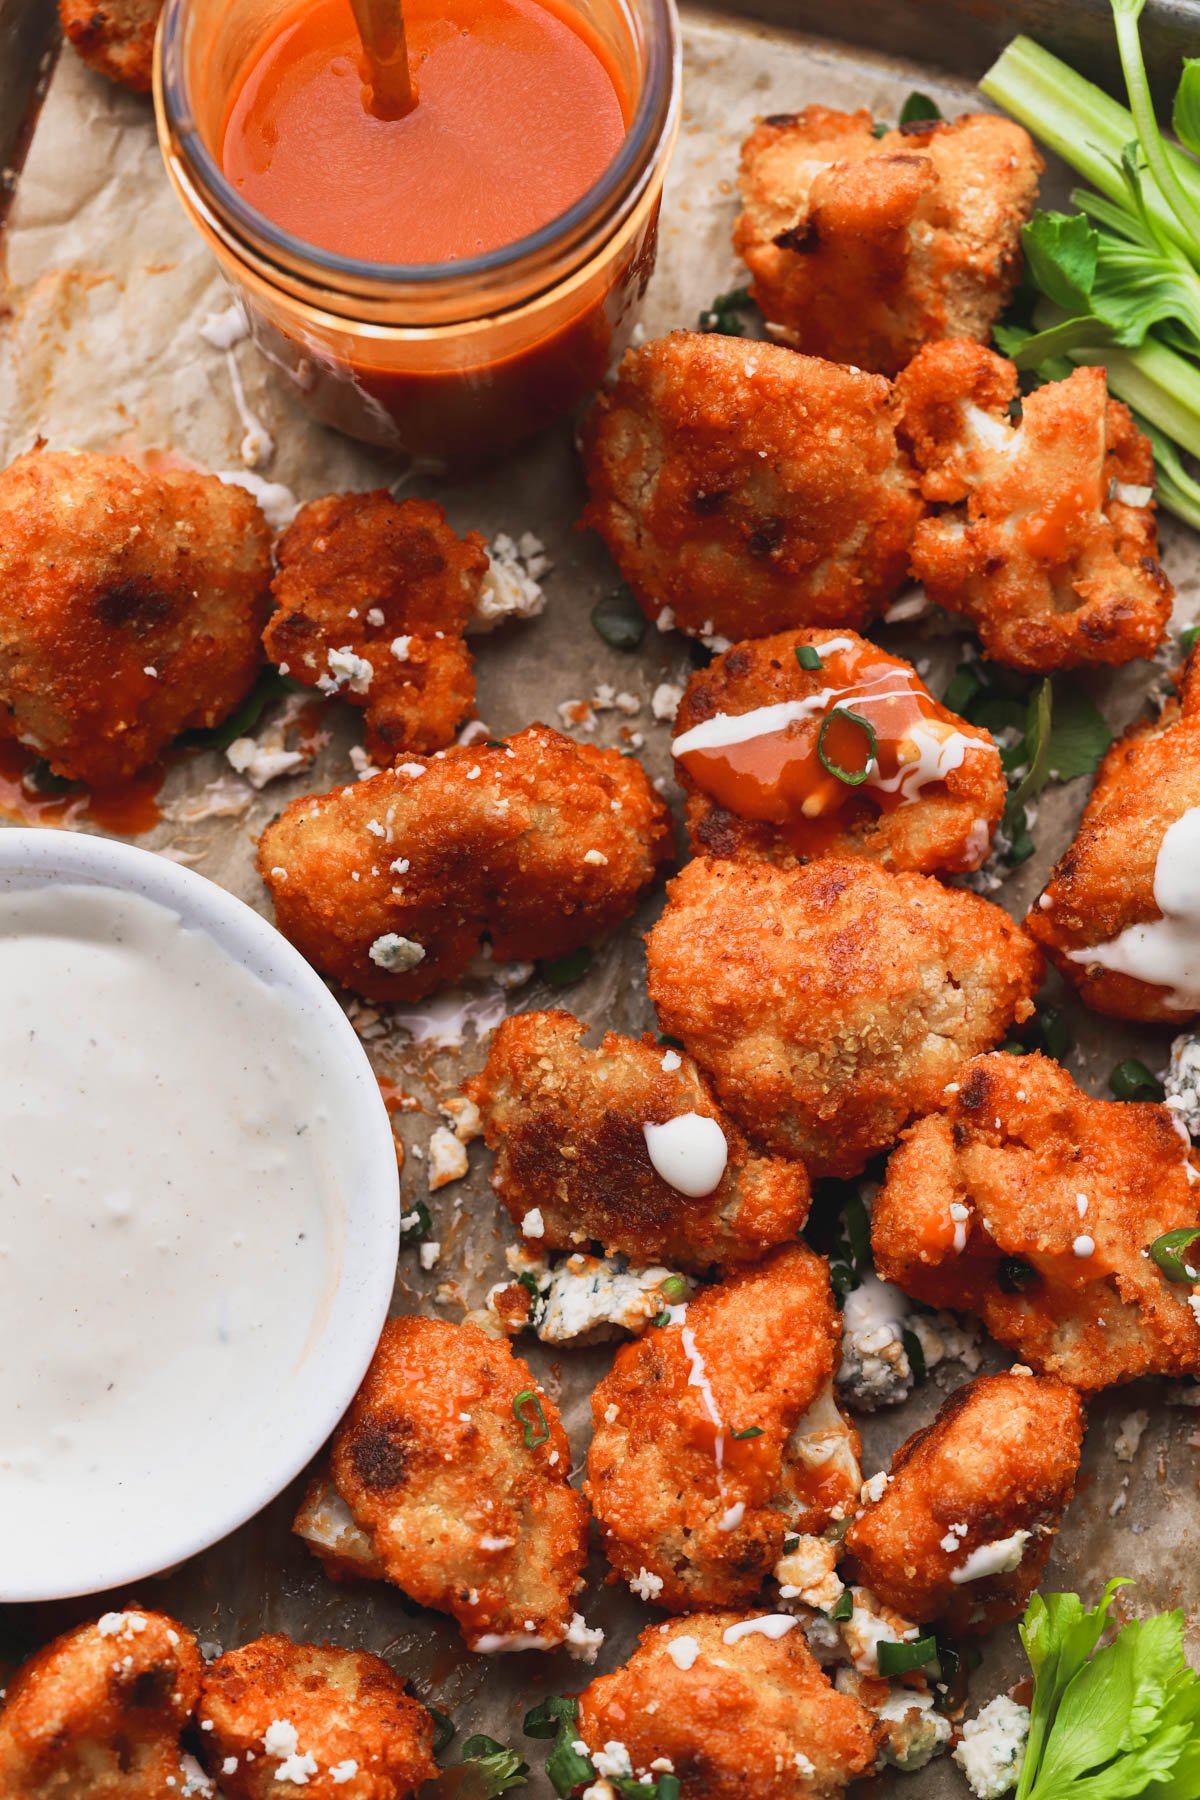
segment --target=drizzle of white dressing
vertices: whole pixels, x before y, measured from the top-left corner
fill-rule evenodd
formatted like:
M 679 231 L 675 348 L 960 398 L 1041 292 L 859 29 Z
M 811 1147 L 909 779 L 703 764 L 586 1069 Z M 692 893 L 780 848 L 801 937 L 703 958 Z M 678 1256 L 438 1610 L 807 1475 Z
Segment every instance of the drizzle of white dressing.
M 78 1527 L 80 1496 L 85 1494 L 89 1532 L 127 1537 L 130 1517 L 169 1512 L 202 1469 L 254 1456 L 334 1290 L 341 1259 L 335 1132 L 303 1016 L 289 995 L 258 980 L 203 930 L 186 927 L 176 913 L 139 895 L 63 883 L 0 894 L 0 983 L 7 1075 L 0 1104 L 5 1166 L 0 1188 L 0 1477 L 8 1554 L 40 1556 Z
M 761 1616 L 740 1621 L 729 1627 L 722 1634 L 723 1643 L 731 1646 L 752 1635 L 760 1635 L 778 1641 L 800 1622 L 798 1616 L 789 1614 Z
M 801 722 L 821 712 L 840 696 L 842 690 L 825 689 L 802 700 L 779 702 L 753 709 L 743 714 L 728 714 L 720 712 L 685 731 L 672 741 L 671 752 L 677 758 L 693 751 L 706 751 L 728 747 L 762 736 L 782 732 L 792 723 Z
M 230 304 L 219 312 L 207 314 L 198 328 L 199 336 L 213 348 L 226 352 L 248 337 L 250 332 L 248 317 L 241 301 L 235 298 Z
M 1015 1571 L 1023 1557 L 1025 1545 L 1031 1535 L 1028 1530 L 1020 1529 L 1007 1538 L 983 1544 L 970 1553 L 962 1565 L 950 1571 L 950 1582 L 960 1585 Z
M 399 1007 L 392 1010 L 390 1015 L 396 1026 L 406 1031 L 415 1044 L 441 1048 L 452 1048 L 464 1044 L 468 1026 L 473 1029 L 477 1039 L 481 1040 L 497 1027 L 507 1014 L 504 992 L 472 994 L 459 989 L 448 989 L 438 993 L 420 1007 Z
M 291 488 L 282 483 L 271 481 L 250 469 L 236 471 L 226 470 L 217 471 L 218 479 L 224 483 L 242 488 L 254 497 L 272 530 L 278 532 L 284 530 L 294 519 L 300 508 L 300 502 Z
M 723 1468 L 725 1423 L 716 1403 L 704 1360 L 696 1345 L 694 1333 L 691 1328 L 684 1326 L 681 1332 L 682 1347 L 689 1361 L 689 1372 L 688 1385 L 699 1390 L 710 1420 L 716 1428 L 714 1454 L 718 1472 Z
M 737 1501 L 725 1511 L 718 1522 L 718 1528 L 723 1532 L 729 1532 L 735 1530 L 743 1521 L 746 1509 L 744 1501 Z
M 728 1143 L 719 1122 L 709 1116 L 688 1112 L 661 1124 L 644 1124 L 643 1131 L 650 1161 L 661 1178 L 678 1191 L 690 1197 L 701 1197 L 712 1193 L 722 1181 L 728 1158 Z
M 1153 896 L 1162 918 L 1128 927 L 1109 942 L 1069 952 L 1069 959 L 1087 965 L 1097 965 L 1167 991 L 1166 1004 L 1181 1011 L 1200 1011 L 1200 807 L 1193 807 L 1172 823 L 1164 835 L 1156 861 Z
M 469 1642 L 469 1648 L 475 1653 L 483 1655 L 509 1654 L 530 1651 L 545 1651 L 557 1648 L 563 1639 L 546 1637 L 531 1633 L 518 1632 L 509 1634 L 485 1633 Z

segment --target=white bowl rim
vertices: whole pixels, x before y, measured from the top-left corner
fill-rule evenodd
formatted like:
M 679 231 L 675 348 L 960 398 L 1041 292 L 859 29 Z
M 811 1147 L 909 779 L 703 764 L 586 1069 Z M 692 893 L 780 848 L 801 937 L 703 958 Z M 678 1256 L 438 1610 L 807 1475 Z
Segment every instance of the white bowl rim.
M 128 1547 L 90 1540 L 82 1523 L 76 1547 L 59 1545 L 43 1569 L 21 1567 L 18 1579 L 0 1575 L 0 1603 L 40 1602 L 75 1597 L 129 1585 L 170 1569 L 225 1538 L 274 1499 L 315 1456 L 347 1408 L 371 1360 L 391 1304 L 399 1240 L 399 1176 L 390 1119 L 367 1055 L 344 1011 L 317 973 L 274 926 L 239 898 L 206 877 L 149 850 L 97 835 L 58 828 L 0 828 L 0 892 L 10 885 L 65 882 L 136 893 L 177 911 L 187 924 L 204 930 L 243 965 L 287 990 L 323 1033 L 322 1052 L 341 1064 L 354 1111 L 338 1125 L 361 1150 L 367 1178 L 347 1183 L 341 1267 L 325 1316 L 295 1383 L 281 1393 L 278 1411 L 287 1428 L 265 1445 L 262 1464 L 203 1469 L 162 1532 L 131 1533 Z

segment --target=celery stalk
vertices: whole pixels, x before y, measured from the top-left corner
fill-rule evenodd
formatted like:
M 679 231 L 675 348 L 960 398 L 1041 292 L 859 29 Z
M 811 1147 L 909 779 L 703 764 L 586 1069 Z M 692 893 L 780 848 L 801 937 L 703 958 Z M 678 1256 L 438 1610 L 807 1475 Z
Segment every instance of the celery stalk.
M 1167 346 L 1150 337 L 1137 349 L 1129 350 L 1107 346 L 1075 347 L 1066 352 L 1074 363 L 1106 367 L 1109 389 L 1189 453 L 1200 457 L 1200 369 Z
M 1126 207 L 1129 193 L 1119 166 L 1123 147 L 1138 137 L 1135 121 L 1129 110 L 1029 38 L 1020 35 L 1012 41 L 979 83 L 983 93 L 1023 123 L 1031 132 L 1109 198 Z M 1144 199 L 1156 225 L 1195 261 L 1200 260 L 1200 246 L 1154 181 L 1144 183 Z M 1163 143 L 1162 150 L 1172 176 L 1189 200 L 1200 206 L 1200 167 L 1174 145 Z

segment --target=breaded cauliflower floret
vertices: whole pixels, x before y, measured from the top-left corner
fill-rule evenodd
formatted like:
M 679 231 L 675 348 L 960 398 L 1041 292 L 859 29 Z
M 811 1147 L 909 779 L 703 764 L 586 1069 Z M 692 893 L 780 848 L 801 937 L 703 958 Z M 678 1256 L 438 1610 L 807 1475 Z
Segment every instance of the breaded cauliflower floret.
M 808 1435 L 804 1417 L 832 1380 L 840 1334 L 825 1262 L 800 1243 L 772 1251 L 763 1261 L 671 1309 L 669 1322 L 622 1348 L 592 1397 L 593 1432 L 585 1490 L 601 1527 L 606 1553 L 615 1571 L 631 1583 L 648 1573 L 660 1580 L 654 1602 L 671 1610 L 749 1602 L 778 1561 L 788 1533 L 823 1531 L 838 1507 L 852 1505 L 856 1497 L 828 1464 L 810 1465 L 798 1445 Z
M 0 1714 L 0 1794 L 7 1800 L 162 1800 L 185 1791 L 187 1772 L 179 1740 L 200 1692 L 201 1658 L 195 1638 L 183 1625 L 161 1613 L 132 1608 L 76 1627 L 37 1651 L 12 1678 Z
M 405 1800 L 437 1772 L 432 1753 L 433 1720 L 426 1708 L 407 1695 L 400 1679 L 383 1659 L 367 1652 L 296 1643 L 275 1633 L 224 1654 L 205 1669 L 198 1716 L 204 1758 L 226 1800 L 292 1800 L 301 1786 L 306 1800 Z
M 247 493 L 212 476 L 174 469 L 150 473 L 116 455 L 34 451 L 0 471 L 0 732 L 37 751 L 59 775 L 101 787 L 122 781 L 153 761 L 182 730 L 217 725 L 245 697 L 262 662 L 260 632 L 268 609 L 270 537 L 262 512 Z
M 736 645 L 691 677 L 675 720 L 676 773 L 687 795 L 686 818 L 694 850 L 712 855 L 762 858 L 786 865 L 822 855 L 863 855 L 895 869 L 923 872 L 972 870 L 982 865 L 1004 805 L 1006 789 L 998 752 L 988 732 L 968 724 L 934 699 L 911 666 L 849 631 L 805 630 Z M 865 779 L 849 783 L 829 772 L 829 762 Z M 871 728 L 844 720 L 840 708 Z
M 963 1059 L 998 1043 L 1012 1022 L 1030 1017 L 1043 966 L 1035 945 L 1000 908 L 970 893 L 945 888 L 929 876 L 891 873 L 869 861 L 828 858 L 791 870 L 736 861 L 695 860 L 669 885 L 667 909 L 647 937 L 649 991 L 664 1031 L 681 1039 L 742 1127 L 782 1154 L 802 1157 L 812 1174 L 850 1177 L 897 1137 L 906 1121 L 935 1105 Z
M 802 1165 L 757 1153 L 714 1101 L 711 1090 L 691 1060 L 647 1035 L 641 1042 L 609 1032 L 594 1051 L 581 1044 L 586 1027 L 564 1011 L 516 1015 L 504 1021 L 492 1040 L 486 1069 L 466 1089 L 480 1108 L 486 1142 L 497 1153 L 492 1185 L 519 1230 L 530 1213 L 537 1214 L 529 1240 L 540 1248 L 573 1250 L 592 1239 L 642 1265 L 660 1260 L 688 1269 L 753 1260 L 768 1246 L 795 1237 L 808 1216 L 809 1182 Z M 668 1122 L 696 1119 L 713 1122 L 693 1129 L 718 1145 L 711 1169 L 718 1181 L 705 1193 L 695 1193 L 690 1169 L 677 1173 L 683 1188 L 664 1177 L 651 1157 Z M 673 1126 L 687 1145 L 687 1126 Z M 673 1166 L 655 1149 L 664 1170 Z
M 406 761 L 363 782 L 296 800 L 262 833 L 258 867 L 273 898 L 279 927 L 317 968 L 369 999 L 417 1001 L 461 974 L 486 937 L 497 962 L 559 957 L 601 936 L 624 918 L 671 850 L 670 816 L 636 759 L 576 742 L 537 724 L 503 744 L 456 748 L 435 759 Z
M 770 1615 L 706 1612 L 644 1629 L 626 1665 L 593 1681 L 580 1696 L 578 1731 L 590 1751 L 618 1755 L 623 1745 L 632 1770 L 652 1781 L 657 1770 L 670 1768 L 684 1800 L 835 1800 L 853 1780 L 871 1770 L 885 1728 L 852 1697 L 835 1691 L 808 1650 L 799 1620 Z
M 591 497 L 584 518 L 602 537 L 649 618 L 694 634 L 743 639 L 800 625 L 863 625 L 884 608 L 906 579 L 908 546 L 922 509 L 909 463 L 896 444 L 892 390 L 883 379 L 758 342 L 678 331 L 625 354 L 613 384 L 599 395 L 584 432 L 584 454 Z
M 587 1514 L 583 1498 L 568 1486 L 572 1454 L 557 1410 L 519 1356 L 475 1327 L 416 1317 L 389 1319 L 365 1380 L 333 1438 L 329 1475 L 359 1537 L 335 1517 L 323 1543 L 310 1534 L 318 1498 L 310 1492 L 297 1523 L 318 1555 L 331 1546 L 331 1573 L 381 1574 L 426 1606 L 447 1612 L 457 1620 L 471 1648 L 485 1652 L 553 1647 L 567 1639 L 586 1554 Z M 365 1538 L 375 1562 L 364 1564 L 355 1552 Z
M 1018 1353 L 1023 1361 L 1088 1391 L 1150 1375 L 1200 1374 L 1200 1318 L 1192 1288 L 1169 1280 L 1148 1254 L 1158 1236 L 1177 1227 L 1200 1227 L 1200 1166 L 1168 1109 L 1156 1104 L 1106 1102 L 1087 1097 L 1059 1065 L 1038 1055 L 978 1057 L 962 1069 L 934 1112 L 914 1125 L 892 1157 L 872 1213 L 872 1240 L 878 1273 L 923 1302 L 977 1312 L 991 1335 Z
M 279 541 L 273 592 L 277 607 L 263 635 L 267 654 L 294 678 L 364 709 L 367 749 L 374 763 L 388 764 L 403 752 L 428 753 L 449 744 L 474 705 L 474 666 L 463 637 L 489 567 L 484 538 L 474 530 L 461 539 L 451 530 L 441 506 L 422 500 L 395 501 L 383 490 L 326 497 L 305 505 Z
M 1200 980 L 1182 952 L 1199 900 L 1194 844 L 1200 844 L 1200 658 L 1192 655 L 1177 698 L 1169 701 L 1156 721 L 1141 720 L 1113 745 L 1104 760 L 1075 838 L 1058 863 L 1024 923 L 1063 976 L 1075 985 L 1086 1004 L 1108 1017 L 1177 1024 L 1200 1011 Z
M 844 1540 L 849 1575 L 908 1618 L 942 1622 L 951 1634 L 978 1633 L 1019 1615 L 1041 1577 L 1055 1534 L 1074 1491 L 1082 1446 L 1083 1408 L 1077 1391 L 1054 1377 L 1008 1373 L 977 1377 L 952 1393 L 930 1425 L 914 1434 L 893 1454 L 888 1484 L 854 1519 Z
M 1036 672 L 1148 658 L 1160 642 L 1171 611 L 1172 587 L 1157 561 L 1152 448 L 1123 404 L 1108 397 L 1104 369 L 1084 366 L 1024 397 L 1019 423 L 1008 416 L 1017 392 L 1017 371 L 1003 358 L 973 342 L 953 340 L 924 349 L 899 377 L 895 388 L 902 407 L 901 435 L 913 450 L 925 499 L 938 509 L 919 523 L 912 542 L 912 568 L 932 601 L 973 621 L 988 655 L 1017 668 Z
M 867 110 L 851 114 L 816 106 L 763 119 L 743 145 L 740 182 L 744 208 L 734 228 L 734 248 L 751 269 L 752 291 L 775 338 L 802 351 L 892 376 L 926 343 L 946 338 L 987 339 L 1020 274 L 1020 230 L 1032 211 L 1043 164 L 1027 132 L 1017 123 L 988 114 L 965 114 L 952 121 L 914 121 L 877 138 Z
M 99 73 L 138 92 L 148 92 L 151 86 L 155 30 L 164 0 L 59 0 L 59 11 L 63 31 L 85 63 Z

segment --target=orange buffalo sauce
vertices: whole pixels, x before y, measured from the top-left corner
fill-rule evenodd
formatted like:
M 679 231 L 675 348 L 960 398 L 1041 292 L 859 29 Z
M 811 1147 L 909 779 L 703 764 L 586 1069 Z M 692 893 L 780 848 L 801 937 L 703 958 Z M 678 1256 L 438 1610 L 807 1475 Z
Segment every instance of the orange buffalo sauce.
M 248 59 L 227 106 L 219 154 L 224 175 L 257 211 L 305 242 L 354 259 L 386 263 L 437 263 L 472 257 L 514 242 L 565 212 L 603 174 L 624 139 L 630 103 L 604 45 L 582 19 L 561 11 L 549 0 L 405 0 L 404 13 L 417 104 L 399 119 L 374 113 L 350 0 L 307 0 L 279 17 Z
M 1028 514 L 1024 521 L 1023 531 L 1026 547 L 1032 556 L 1049 563 L 1064 562 L 1072 552 L 1081 521 L 1092 520 L 1101 509 L 1102 493 L 1099 477 L 1079 480 L 1057 494 L 1044 506 Z
M 832 635 L 812 641 L 822 667 L 796 670 L 795 698 L 704 722 L 676 738 L 673 753 L 696 787 L 737 817 L 779 825 L 798 854 L 817 855 L 865 814 L 889 811 L 918 799 L 930 788 L 943 792 L 946 778 L 974 748 L 992 748 L 986 734 L 964 724 L 934 699 L 909 665 L 866 643 Z
M 165 777 L 164 765 L 156 763 L 119 784 L 103 790 L 90 790 L 81 784 L 58 782 L 46 789 L 38 787 L 36 772 L 41 760 L 35 753 L 13 740 L 0 740 L 0 813 L 28 826 L 66 827 L 86 821 L 116 835 L 135 836 L 152 830 L 163 818 L 157 798 Z

